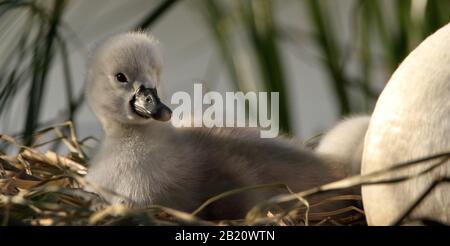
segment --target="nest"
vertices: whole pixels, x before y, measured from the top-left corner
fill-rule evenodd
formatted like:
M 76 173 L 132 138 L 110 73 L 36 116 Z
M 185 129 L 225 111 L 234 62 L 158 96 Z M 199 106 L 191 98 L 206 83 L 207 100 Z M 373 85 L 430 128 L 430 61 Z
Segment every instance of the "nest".
M 0 139 L 3 150 L 0 154 L 0 222 L 4 225 L 277 225 L 281 226 L 290 225 L 366 225 L 363 210 L 357 206 L 349 206 L 331 211 L 312 213 L 314 208 L 345 200 L 360 202 L 362 197 L 355 195 L 343 195 L 331 197 L 310 204 L 306 198 L 324 192 L 349 188 L 365 184 L 385 182 L 399 182 L 413 177 L 398 176 L 393 180 L 385 180 L 385 175 L 418 163 L 435 158 L 448 159 L 449 154 L 444 154 L 402 164 L 390 169 L 381 171 L 370 175 L 352 177 L 301 192 L 295 193 L 283 184 L 274 184 L 245 187 L 223 193 L 209 199 L 196 210 L 191 213 L 184 212 L 161 206 L 154 205 L 144 209 L 138 209 L 119 204 L 109 204 L 95 194 L 82 189 L 88 185 L 83 177 L 86 173 L 89 161 L 84 151 L 90 147 L 86 143 L 90 138 L 79 140 L 71 122 L 50 127 L 37 132 L 34 137 L 34 143 L 29 147 L 20 144 L 20 139 L 0 134 Z M 287 190 L 288 194 L 276 196 L 252 208 L 243 219 L 235 220 L 208 221 L 200 219 L 197 215 L 210 204 L 220 202 L 222 198 L 253 189 L 267 189 L 278 186 Z M 56 144 L 66 147 L 58 153 L 48 149 L 55 149 Z M 290 201 L 291 206 L 280 206 Z

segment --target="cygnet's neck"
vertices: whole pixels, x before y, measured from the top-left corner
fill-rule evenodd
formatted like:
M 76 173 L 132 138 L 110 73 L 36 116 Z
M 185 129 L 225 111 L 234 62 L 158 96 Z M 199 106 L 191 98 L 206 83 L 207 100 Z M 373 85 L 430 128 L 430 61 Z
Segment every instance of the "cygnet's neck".
M 169 122 L 152 121 L 145 124 L 126 124 L 118 122 L 110 122 L 103 124 L 103 128 L 105 132 L 105 136 L 108 138 L 133 138 L 139 136 L 145 135 L 147 137 L 152 137 L 161 136 L 162 133 L 166 132 L 170 132 L 173 130 L 173 126 Z

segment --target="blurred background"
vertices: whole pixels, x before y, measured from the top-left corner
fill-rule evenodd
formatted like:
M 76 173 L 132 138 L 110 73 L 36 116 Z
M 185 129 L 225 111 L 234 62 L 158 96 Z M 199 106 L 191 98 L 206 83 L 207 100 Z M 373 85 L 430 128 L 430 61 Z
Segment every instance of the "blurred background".
M 161 96 L 167 103 L 175 91 L 193 92 L 193 84 L 201 82 L 210 91 L 280 91 L 280 125 L 285 132 L 305 140 L 327 129 L 343 116 L 371 112 L 379 94 L 392 73 L 407 54 L 422 40 L 450 20 L 450 0 L 224 0 L 0 0 L 0 133 L 5 134 L 30 136 L 36 129 L 73 119 L 81 137 L 92 136 L 100 138 L 102 134 L 100 124 L 84 102 L 83 91 L 86 58 L 90 49 L 103 38 L 119 32 L 141 28 L 150 31 L 161 41 L 164 59 Z

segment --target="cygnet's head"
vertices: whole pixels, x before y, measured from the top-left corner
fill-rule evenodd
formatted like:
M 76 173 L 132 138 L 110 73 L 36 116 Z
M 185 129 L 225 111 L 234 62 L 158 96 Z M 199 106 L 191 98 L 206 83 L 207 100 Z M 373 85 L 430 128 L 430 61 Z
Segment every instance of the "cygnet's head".
M 92 109 L 104 126 L 110 122 L 114 122 L 122 124 L 145 124 L 152 120 L 168 121 L 171 116 L 171 110 L 161 102 L 157 94 L 156 88 L 159 83 L 162 63 L 157 48 L 157 41 L 152 37 L 142 32 L 130 32 L 111 37 L 106 40 L 95 49 L 88 63 L 86 82 L 86 94 L 88 102 Z

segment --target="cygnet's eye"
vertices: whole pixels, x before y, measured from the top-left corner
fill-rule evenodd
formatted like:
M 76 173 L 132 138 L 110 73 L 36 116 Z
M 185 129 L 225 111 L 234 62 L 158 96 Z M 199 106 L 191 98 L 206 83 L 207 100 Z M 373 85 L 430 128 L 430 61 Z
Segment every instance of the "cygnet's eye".
M 119 73 L 115 75 L 116 80 L 122 83 L 124 83 L 128 82 L 128 80 L 126 76 L 122 73 Z

